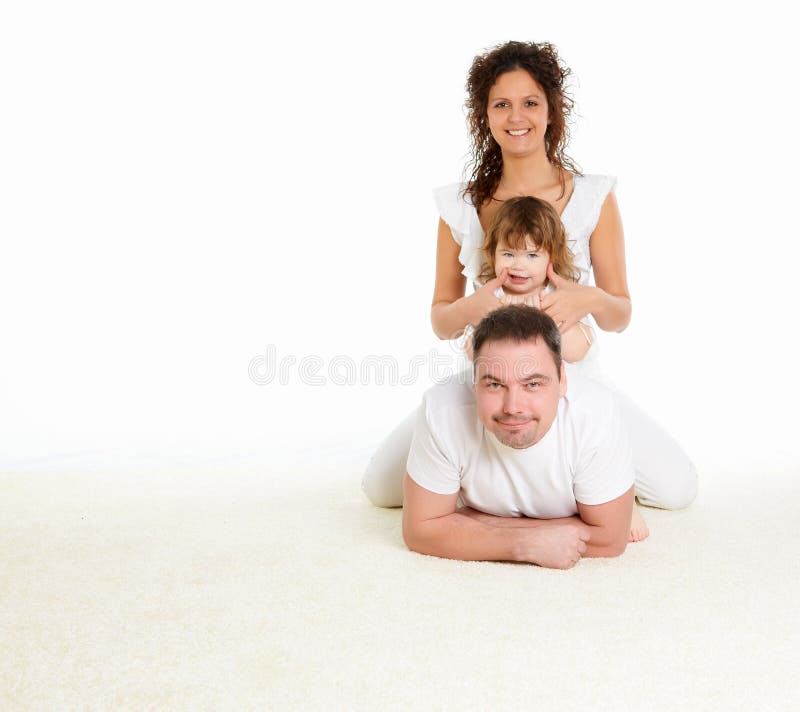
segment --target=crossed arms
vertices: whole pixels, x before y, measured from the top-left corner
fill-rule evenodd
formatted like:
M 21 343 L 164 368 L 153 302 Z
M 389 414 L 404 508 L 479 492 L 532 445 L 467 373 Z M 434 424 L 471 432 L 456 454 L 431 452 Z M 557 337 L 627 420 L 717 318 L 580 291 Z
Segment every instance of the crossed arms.
M 586 505 L 578 503 L 578 515 L 561 519 L 541 520 L 524 517 L 497 517 L 467 508 L 457 509 L 458 493 L 447 495 L 438 494 L 421 487 L 406 473 L 404 478 L 403 537 L 408 548 L 419 553 L 462 560 L 495 560 L 528 562 L 551 568 L 570 568 L 582 557 L 616 557 L 624 552 L 628 541 L 633 503 L 633 487 L 616 499 L 600 505 Z

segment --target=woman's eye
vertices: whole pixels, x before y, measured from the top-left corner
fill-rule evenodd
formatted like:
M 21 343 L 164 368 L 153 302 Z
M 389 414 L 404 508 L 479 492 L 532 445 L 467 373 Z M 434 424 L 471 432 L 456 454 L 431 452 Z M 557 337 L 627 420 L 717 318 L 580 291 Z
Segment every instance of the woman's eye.
M 497 108 L 502 108 L 506 106 L 508 104 L 505 102 L 499 102 L 494 105 L 496 109 Z
M 529 101 L 525 103 L 529 106 L 538 106 L 538 103 L 532 100 L 529 100 Z

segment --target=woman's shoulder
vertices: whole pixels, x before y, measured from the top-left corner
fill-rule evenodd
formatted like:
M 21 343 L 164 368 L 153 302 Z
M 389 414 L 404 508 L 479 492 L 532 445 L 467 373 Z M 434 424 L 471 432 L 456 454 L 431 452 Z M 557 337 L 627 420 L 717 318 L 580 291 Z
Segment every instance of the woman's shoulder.
M 612 175 L 596 174 L 575 174 L 572 194 L 566 208 L 562 214 L 562 219 L 569 229 L 574 230 L 588 224 L 592 229 L 599 216 L 600 210 L 608 194 L 615 189 L 617 181 L 616 177 Z
M 574 175 L 574 188 L 569 201 L 561 216 L 569 238 L 573 252 L 580 255 L 584 264 L 579 264 L 582 273 L 581 282 L 588 278 L 588 272 L 591 263 L 589 257 L 589 244 L 590 238 L 596 227 L 605 201 L 609 193 L 613 191 L 616 185 L 616 177 L 611 175 L 593 174 Z
M 469 194 L 465 192 L 468 184 L 464 182 L 455 182 L 434 188 L 432 192 L 437 206 L 463 205 L 468 207 L 473 208 L 472 200 Z
M 469 195 L 465 193 L 466 184 L 461 182 L 444 185 L 435 189 L 433 195 L 440 217 L 449 227 L 454 240 L 460 247 L 458 260 L 463 267 L 462 274 L 474 283 L 478 281 L 482 268 L 482 260 L 481 247 L 484 237 L 479 218 Z
M 602 194 L 604 198 L 608 193 L 615 189 L 617 182 L 617 177 L 613 175 L 599 174 L 577 174 L 573 176 L 574 185 L 574 189 L 586 193 Z
M 471 198 L 465 191 L 467 184 L 462 182 L 455 182 L 433 189 L 433 197 L 440 217 L 450 227 L 454 237 L 459 244 L 463 243 L 464 238 L 473 232 L 476 214 Z

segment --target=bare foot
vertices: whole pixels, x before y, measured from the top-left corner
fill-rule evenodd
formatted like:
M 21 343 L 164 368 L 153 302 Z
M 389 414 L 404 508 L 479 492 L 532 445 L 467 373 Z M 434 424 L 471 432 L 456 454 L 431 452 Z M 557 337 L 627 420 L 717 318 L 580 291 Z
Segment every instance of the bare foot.
M 649 536 L 649 530 L 641 514 L 638 505 L 634 504 L 632 514 L 629 542 L 636 542 L 641 541 Z

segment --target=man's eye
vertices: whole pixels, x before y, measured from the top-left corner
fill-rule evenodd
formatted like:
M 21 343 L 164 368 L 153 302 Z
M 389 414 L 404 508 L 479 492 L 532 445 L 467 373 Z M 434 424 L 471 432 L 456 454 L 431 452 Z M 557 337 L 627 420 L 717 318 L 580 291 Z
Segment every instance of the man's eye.
M 497 382 L 490 382 L 489 381 L 488 386 L 490 389 L 496 389 L 500 387 L 500 384 Z
M 527 384 L 529 389 L 534 389 L 538 388 L 541 384 L 537 381 L 532 381 Z

